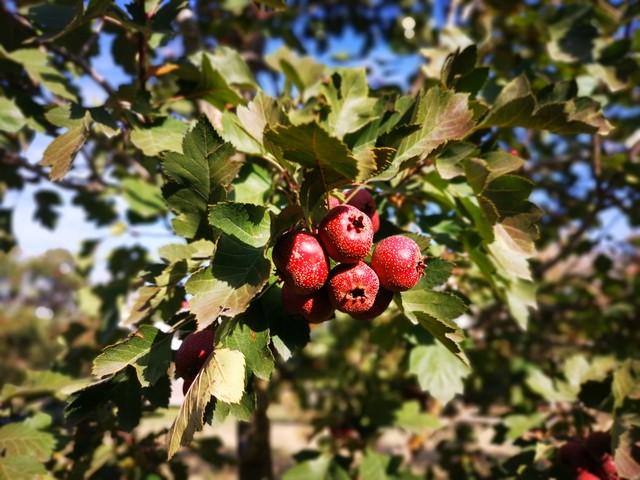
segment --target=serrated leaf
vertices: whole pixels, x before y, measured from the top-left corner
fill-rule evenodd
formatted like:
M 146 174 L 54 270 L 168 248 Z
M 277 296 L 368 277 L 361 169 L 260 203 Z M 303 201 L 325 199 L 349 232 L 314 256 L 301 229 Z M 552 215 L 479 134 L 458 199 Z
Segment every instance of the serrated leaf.
M 217 230 L 247 245 L 257 248 L 264 247 L 270 238 L 270 217 L 266 208 L 261 206 L 231 202 L 222 202 L 212 206 L 209 211 L 209 223 Z
M 183 155 L 171 152 L 166 154 L 162 164 L 164 172 L 169 180 L 163 189 L 163 193 L 170 207 L 178 216 L 172 221 L 177 233 L 187 238 L 195 236 L 206 217 L 207 205 L 226 199 L 226 191 L 236 175 L 242 163 L 229 159 L 234 152 L 231 145 L 222 141 L 206 118 L 201 118 L 192 130 L 187 133 L 183 140 Z
M 212 69 L 220 73 L 220 74 L 229 85 L 234 85 L 256 89 L 257 85 L 250 68 L 238 52 L 235 50 L 226 46 L 219 46 L 211 52 L 204 52 L 210 63 Z
M 50 179 L 54 181 L 62 179 L 69 170 L 76 154 L 84 144 L 88 137 L 90 122 L 85 116 L 85 120 L 79 125 L 71 129 L 54 139 L 47 147 L 43 154 L 42 165 L 51 167 L 50 175 Z
M 208 358 L 189 389 L 177 416 L 167 436 L 167 444 L 168 456 L 170 460 L 180 447 L 186 445 L 192 440 L 194 433 L 202 429 L 205 409 L 212 396 L 222 401 L 230 403 L 238 403 L 242 398 L 244 390 L 245 374 L 245 359 L 241 352 L 224 348 L 214 350 Z
M 22 112 L 12 100 L 4 97 L 0 97 L 0 131 L 4 131 L 10 133 L 16 133 L 26 124 L 26 120 Z
M 186 284 L 187 292 L 194 295 L 190 302 L 190 309 L 197 317 L 199 330 L 209 325 L 220 315 L 232 317 L 244 312 L 253 298 L 265 285 L 269 277 L 271 264 L 264 256 L 264 251 L 246 245 L 230 237 L 224 236 L 220 239 L 211 266 L 193 275 Z
M 341 69 L 332 75 L 334 81 L 324 86 L 323 91 L 331 109 L 327 119 L 329 130 L 338 138 L 343 138 L 345 134 L 358 130 L 379 115 L 375 108 L 378 100 L 368 96 L 369 92 L 365 69 Z M 338 86 L 334 85 L 337 81 Z
M 446 90 L 442 90 L 438 87 L 432 87 L 417 100 L 417 105 L 410 122 L 421 125 L 420 130 L 406 137 L 400 144 L 393 162 L 393 166 L 387 174 L 383 175 L 384 179 L 391 178 L 390 174 L 395 174 L 403 164 L 413 159 L 421 160 L 427 157 L 438 147 L 450 141 L 463 139 L 471 132 L 475 125 L 473 119 L 473 113 L 469 108 L 467 94 L 456 93 Z
M 0 480 L 32 480 L 42 475 L 46 475 L 47 471 L 44 465 L 35 461 L 30 455 L 13 455 L 9 457 L 7 456 L 0 457 Z
M 138 360 L 149 353 L 152 347 L 159 348 L 162 343 L 170 343 L 171 335 L 164 334 L 158 329 L 149 325 L 143 325 L 139 329 L 126 339 L 113 345 L 106 347 L 101 354 L 94 359 L 92 373 L 97 377 L 102 377 L 113 374 L 136 362 Z
M 436 258 L 427 258 L 423 277 L 425 286 L 430 289 L 444 284 L 448 279 L 453 268 L 453 264 L 440 258 L 434 257 Z
M 356 179 L 360 172 L 357 160 L 351 153 L 345 144 L 337 138 L 331 136 L 314 122 L 295 126 L 277 126 L 264 132 L 265 146 L 278 158 L 312 169 L 318 169 L 325 178 L 325 185 L 331 185 L 335 183 L 347 183 Z
M 452 399 L 455 395 L 463 392 L 463 379 L 467 377 L 470 372 L 469 368 L 460 362 L 458 358 L 441 344 L 437 343 L 430 346 L 421 345 L 414 347 L 410 354 L 409 365 L 409 372 L 417 376 L 420 387 L 445 404 Z
M 55 438 L 51 434 L 30 428 L 22 423 L 11 423 L 0 427 L 0 451 L 4 452 L 4 456 L 27 455 L 36 460 L 42 462 L 48 461 L 52 454 L 56 444 Z
M 430 333 L 450 351 L 466 365 L 470 364 L 460 345 L 464 338 L 464 332 L 452 320 L 467 311 L 467 306 L 459 297 L 441 292 L 436 292 L 419 288 L 400 293 L 400 303 L 405 316 L 414 323 L 418 323 Z
M 182 142 L 185 134 L 189 128 L 188 124 L 172 117 L 168 117 L 155 125 L 147 128 L 137 127 L 132 130 L 130 136 L 131 142 L 147 156 L 153 157 L 158 155 L 163 152 L 168 151 L 182 153 Z
M 268 326 L 266 319 L 262 318 L 260 310 L 256 307 L 230 320 L 220 335 L 222 346 L 242 352 L 245 358 L 247 368 L 256 376 L 265 380 L 269 379 L 274 368 L 274 360 L 269 348 L 270 338 Z

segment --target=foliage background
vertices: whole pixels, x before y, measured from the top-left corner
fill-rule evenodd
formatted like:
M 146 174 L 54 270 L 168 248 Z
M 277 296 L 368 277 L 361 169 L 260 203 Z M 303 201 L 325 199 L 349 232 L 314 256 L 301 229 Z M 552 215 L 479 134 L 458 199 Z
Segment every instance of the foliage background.
M 84 2 L 4 2 L 1 13 L 0 212 L 2 331 L 2 411 L 0 477 L 180 478 L 224 472 L 292 478 L 523 478 L 566 478 L 555 451 L 568 438 L 595 430 L 612 430 L 618 470 L 629 478 L 639 478 L 637 364 L 639 176 L 638 53 L 640 49 L 637 2 L 454 1 L 450 2 L 298 2 L 255 4 L 241 0 L 222 2 Z M 257 379 L 246 384 L 257 397 L 256 414 L 244 403 L 226 410 L 250 423 L 213 427 L 167 463 L 164 438 L 181 402 L 179 382 L 169 400 L 170 377 L 135 363 L 83 393 L 71 393 L 92 382 L 92 362 L 105 346 L 127 337 L 134 319 L 149 324 L 148 312 L 134 304 L 143 273 L 158 288 L 154 319 L 187 331 L 196 326 L 182 309 L 184 283 L 177 282 L 213 253 L 206 201 L 194 234 L 177 233 L 195 241 L 190 250 L 160 246 L 180 242 L 168 209 L 177 210 L 160 187 L 173 180 L 167 162 L 181 152 L 188 119 L 225 126 L 223 137 L 255 161 L 239 172 L 230 201 L 281 206 L 287 201 L 278 169 L 260 158 L 301 138 L 274 127 L 267 143 L 233 131 L 237 103 L 258 85 L 288 109 L 299 94 L 312 107 L 300 117 L 320 119 L 337 104 L 325 104 L 315 86 L 324 64 L 339 67 L 366 66 L 367 88 L 355 73 L 348 83 L 361 85 L 355 96 L 362 115 L 374 110 L 370 97 L 401 92 L 416 96 L 425 88 L 474 92 L 501 117 L 466 140 L 479 147 L 485 161 L 490 151 L 516 152 L 501 189 L 475 184 L 471 170 L 461 171 L 454 150 L 436 146 L 419 170 L 409 154 L 394 180 L 375 183 L 386 217 L 397 227 L 431 235 L 430 255 L 439 258 L 431 275 L 438 294 L 452 292 L 470 306 L 466 314 L 458 302 L 438 311 L 431 298 L 403 298 L 401 306 L 370 326 L 344 317 L 313 330 L 311 343 L 285 362 L 283 353 L 300 331 L 278 336 L 279 319 L 268 318 L 274 356 L 263 353 L 269 338 L 260 323 L 277 295 L 271 290 L 238 321 L 265 340 L 260 356 L 245 359 Z M 463 185 L 495 204 L 500 218 L 521 213 L 532 214 L 538 229 L 519 226 L 527 235 L 502 265 L 519 279 L 504 281 L 505 273 L 483 272 L 476 236 L 481 227 L 461 198 L 451 201 L 451 185 Z M 534 121 L 524 83 L 498 112 L 501 87 L 525 74 L 536 93 L 551 82 L 577 80 L 552 93 L 567 104 L 578 94 L 599 101 L 607 121 L 594 109 L 578 124 Z M 462 347 L 472 367 L 469 371 L 425 330 L 406 321 L 434 315 Z M 67 175 L 62 162 L 74 157 L 50 146 L 68 128 L 71 150 L 79 150 Z M 473 44 L 477 44 L 477 63 L 463 56 L 441 76 L 447 55 Z M 169 368 L 168 341 L 155 361 Z M 235 214 L 220 206 L 214 226 Z M 205 60 L 184 61 L 203 49 L 213 54 Z M 328 119 L 331 133 L 342 137 L 336 122 Z M 210 204 L 228 193 L 211 191 Z M 214 425 L 227 413 L 216 406 Z M 273 127 L 282 118 L 275 114 L 266 123 Z M 528 199 L 541 207 L 541 218 Z

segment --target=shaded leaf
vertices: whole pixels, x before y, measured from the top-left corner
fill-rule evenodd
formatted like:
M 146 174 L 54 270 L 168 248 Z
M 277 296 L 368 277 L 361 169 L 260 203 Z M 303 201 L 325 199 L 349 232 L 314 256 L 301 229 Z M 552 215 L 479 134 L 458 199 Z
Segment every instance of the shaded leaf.
M 245 371 L 245 359 L 241 352 L 224 348 L 215 350 L 208 358 L 189 389 L 176 418 L 167 436 L 168 459 L 172 458 L 180 447 L 188 444 L 196 432 L 202 429 L 205 409 L 212 396 L 229 403 L 238 403 L 241 399 L 244 391 Z

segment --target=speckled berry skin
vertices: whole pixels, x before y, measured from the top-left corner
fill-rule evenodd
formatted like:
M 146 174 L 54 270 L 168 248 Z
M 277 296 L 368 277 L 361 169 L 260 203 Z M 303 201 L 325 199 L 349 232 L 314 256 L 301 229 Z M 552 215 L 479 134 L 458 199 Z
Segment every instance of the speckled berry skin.
M 394 293 L 380 286 L 373 304 L 371 308 L 364 312 L 360 313 L 352 313 L 351 315 L 355 318 L 362 320 L 369 320 L 377 317 L 386 311 L 393 298 Z
M 352 198 L 353 190 L 348 191 L 345 195 L 347 198 L 351 197 L 347 203 L 357 208 L 369 216 L 371 221 L 374 234 L 380 229 L 380 217 L 378 212 L 376 203 L 371 193 L 365 189 L 359 189 Z M 340 201 L 334 197 L 330 197 L 329 202 L 329 208 L 331 209 L 341 204 Z
M 335 267 L 331 272 L 328 283 L 328 288 L 329 298 L 333 306 L 340 311 L 351 314 L 362 314 L 372 308 L 376 298 L 379 288 L 379 281 L 377 275 L 368 265 L 363 262 L 359 262 L 355 264 L 341 264 Z
M 272 257 L 279 274 L 295 293 L 299 295 L 305 295 L 318 291 L 326 282 L 329 272 L 329 260 L 318 239 L 313 235 L 308 233 L 291 231 L 281 236 L 274 247 Z
M 323 288 L 318 291 L 308 295 L 299 295 L 295 293 L 289 285 L 285 284 L 282 289 L 282 299 L 284 310 L 291 315 L 300 315 L 306 319 L 309 323 L 321 323 L 328 320 L 334 316 L 334 309 L 329 300 L 327 289 Z
M 373 230 L 371 221 L 367 215 L 358 209 L 350 205 L 339 205 L 329 211 L 318 227 L 318 235 L 328 255 L 337 262 L 346 263 L 356 263 L 364 258 L 370 251 L 373 241 Z
M 175 359 L 176 371 L 176 376 L 184 378 L 186 383 L 189 378 L 192 382 L 213 350 L 214 334 L 213 329 L 209 328 L 198 332 L 192 333 L 186 336 L 176 353 Z
M 417 284 L 424 272 L 424 259 L 417 244 L 410 238 L 400 235 L 394 235 L 381 240 L 376 246 L 372 258 L 371 265 L 378 276 L 383 287 L 394 292 L 399 292 L 408 290 L 412 288 Z

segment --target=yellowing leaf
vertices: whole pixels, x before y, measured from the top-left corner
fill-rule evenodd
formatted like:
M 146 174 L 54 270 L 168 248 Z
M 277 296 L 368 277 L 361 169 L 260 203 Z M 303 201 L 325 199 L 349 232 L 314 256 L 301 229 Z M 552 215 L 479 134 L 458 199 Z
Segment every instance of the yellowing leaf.
M 209 357 L 188 391 L 177 417 L 168 434 L 167 440 L 168 456 L 169 460 L 176 453 L 180 446 L 187 445 L 192 439 L 194 434 L 203 428 L 203 418 L 205 409 L 212 396 L 221 401 L 228 403 L 239 403 L 244 393 L 245 369 L 245 357 L 240 351 L 223 348 L 215 350 Z
M 51 167 L 50 178 L 54 181 L 62 179 L 69 170 L 76 155 L 87 139 L 89 131 L 90 121 L 86 116 L 81 124 L 69 130 L 55 139 L 49 144 L 44 153 L 42 161 L 42 165 Z

